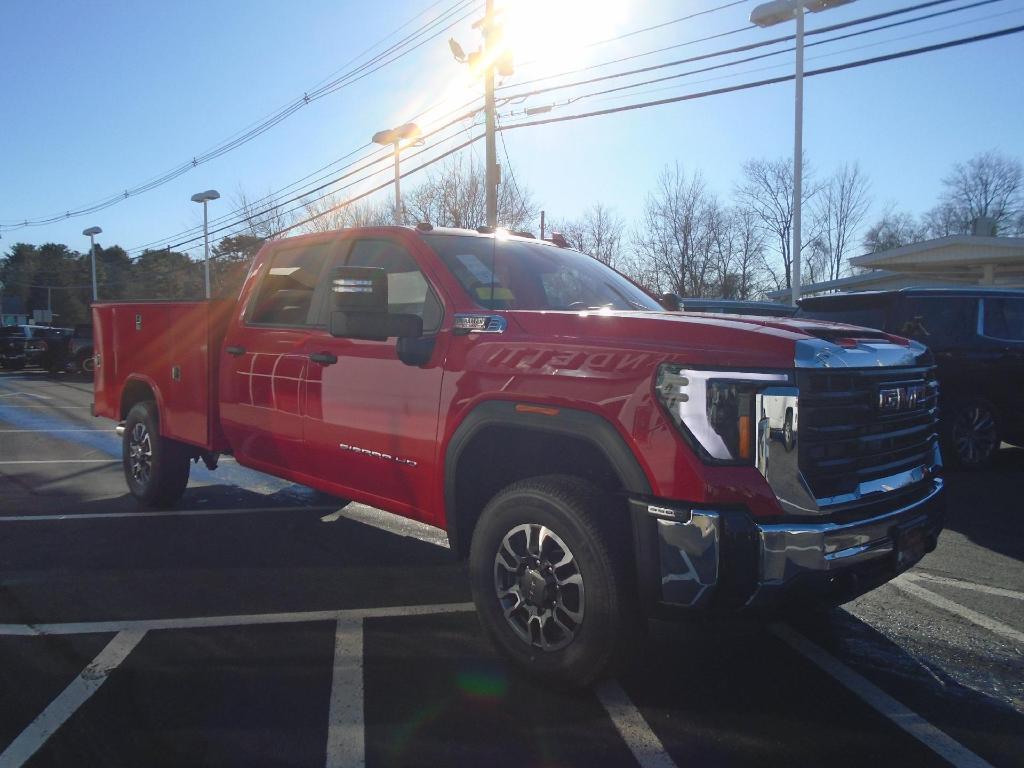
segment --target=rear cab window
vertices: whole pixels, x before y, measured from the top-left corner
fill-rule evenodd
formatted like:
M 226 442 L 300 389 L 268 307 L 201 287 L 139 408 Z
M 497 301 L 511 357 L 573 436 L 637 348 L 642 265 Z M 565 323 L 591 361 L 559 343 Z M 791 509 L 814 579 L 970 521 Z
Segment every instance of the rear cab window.
M 336 241 L 321 241 L 310 244 L 300 244 L 275 250 L 270 256 L 266 271 L 248 308 L 247 323 L 251 325 L 292 326 L 302 326 L 308 323 L 314 297 L 327 256 L 337 247 Z

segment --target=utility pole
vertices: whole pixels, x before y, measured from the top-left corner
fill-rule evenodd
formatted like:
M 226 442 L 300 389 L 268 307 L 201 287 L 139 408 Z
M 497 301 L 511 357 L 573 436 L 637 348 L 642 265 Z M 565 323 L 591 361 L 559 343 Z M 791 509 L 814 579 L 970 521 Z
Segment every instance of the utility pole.
M 486 169 L 485 173 L 486 195 L 486 226 L 493 228 L 497 227 L 497 189 L 499 181 L 496 153 L 496 124 L 494 86 L 495 67 L 494 62 L 494 46 L 493 35 L 497 32 L 493 12 L 493 0 L 486 0 L 485 9 L 485 17 L 483 23 L 485 75 L 485 141 Z
M 482 63 L 485 95 L 485 196 L 486 226 L 496 228 L 498 224 L 497 201 L 498 185 L 500 181 L 500 167 L 497 162 L 496 143 L 495 78 L 496 72 L 503 77 L 511 76 L 513 72 L 511 51 L 506 48 L 502 36 L 502 26 L 494 9 L 494 0 L 486 0 L 484 18 L 472 24 L 474 29 L 480 28 L 483 35 L 483 46 L 478 50 L 467 55 L 461 46 L 453 38 L 449 40 L 449 45 L 456 60 L 474 67 Z

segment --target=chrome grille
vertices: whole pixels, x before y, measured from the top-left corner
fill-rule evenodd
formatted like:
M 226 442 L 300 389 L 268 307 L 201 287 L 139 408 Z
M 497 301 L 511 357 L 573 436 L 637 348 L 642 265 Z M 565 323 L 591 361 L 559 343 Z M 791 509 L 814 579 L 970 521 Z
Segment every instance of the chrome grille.
M 801 472 L 814 497 L 820 500 L 848 495 L 855 492 L 861 484 L 932 464 L 937 433 L 938 389 L 933 367 L 910 368 L 804 369 L 796 371 L 800 399 L 798 461 Z

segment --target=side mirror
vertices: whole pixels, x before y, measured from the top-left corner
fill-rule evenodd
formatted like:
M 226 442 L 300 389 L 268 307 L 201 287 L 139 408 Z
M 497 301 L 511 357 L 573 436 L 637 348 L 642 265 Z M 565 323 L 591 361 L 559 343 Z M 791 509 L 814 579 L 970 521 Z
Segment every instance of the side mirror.
M 422 336 L 422 317 L 410 314 L 393 314 L 388 312 L 388 284 L 386 270 L 370 267 L 337 267 L 331 273 L 330 294 L 330 319 L 329 330 L 332 336 L 372 340 L 385 340 L 392 337 L 403 338 L 417 338 Z
M 673 293 L 666 293 L 662 295 L 660 302 L 664 309 L 671 311 L 682 311 L 682 305 L 680 301 L 679 296 Z

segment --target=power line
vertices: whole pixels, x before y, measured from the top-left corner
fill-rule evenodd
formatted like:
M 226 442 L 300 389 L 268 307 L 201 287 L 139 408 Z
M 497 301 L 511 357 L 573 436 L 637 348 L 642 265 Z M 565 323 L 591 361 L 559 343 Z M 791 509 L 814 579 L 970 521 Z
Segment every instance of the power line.
M 619 41 L 636 35 L 655 30 L 679 23 L 745 3 L 750 0 L 734 0 L 734 1 L 708 9 L 690 14 L 653 25 L 587 44 L 583 48 L 591 48 L 613 42 Z M 527 67 L 541 62 L 540 58 L 524 62 L 517 63 L 517 67 Z M 744 31 L 756 28 L 755 25 L 749 25 L 737 30 L 723 34 L 732 34 L 739 31 Z M 716 35 L 708 40 L 721 35 Z
M 502 131 L 569 121 L 693 100 L 791 81 L 796 77 L 790 74 L 777 77 L 673 97 L 583 113 L 509 124 L 502 127 Z M 1016 26 L 978 35 L 860 60 L 804 72 L 804 78 L 841 71 L 965 45 L 1019 33 L 1024 31 L 1024 26 Z
M 32 226 L 41 226 L 100 211 L 167 183 L 196 167 L 231 151 L 261 135 L 289 117 L 304 106 L 344 87 L 353 84 L 410 53 L 453 27 L 478 12 L 480 5 L 476 5 L 468 12 L 451 21 L 451 16 L 465 9 L 474 0 L 461 0 L 437 17 L 369 61 L 352 71 L 295 99 L 260 122 L 250 126 L 203 153 L 161 175 L 130 189 L 107 197 L 102 200 L 73 210 L 69 209 L 62 213 L 0 225 L 0 230 L 14 230 Z M 403 50 L 400 49 L 443 22 L 450 22 L 430 36 Z M 383 61 L 386 56 L 396 52 L 394 56 Z
M 572 103 L 579 100 L 635 88 L 735 66 L 795 51 L 795 46 L 782 49 L 688 71 L 585 94 L 568 99 L 567 103 Z M 808 48 L 877 32 L 965 10 L 970 10 L 1003 0 L 978 0 L 976 2 L 963 6 L 936 12 L 922 16 L 881 25 L 812 42 L 804 46 Z M 969 20 L 953 26 L 960 26 L 964 23 L 970 23 L 976 20 Z M 929 30 L 919 34 L 929 34 L 938 30 Z M 892 40 L 882 42 L 894 42 Z
M 796 35 L 786 35 L 767 40 L 658 64 L 617 72 L 573 82 L 554 85 L 506 96 L 510 100 L 516 100 L 531 96 L 578 86 L 585 85 L 692 63 L 731 54 L 744 52 L 794 40 Z M 811 30 L 805 34 L 809 37 L 839 30 L 923 9 L 952 2 L 955 0 L 929 0 L 929 1 L 885 12 Z M 549 79 L 567 74 L 563 74 L 535 80 Z
M 274 201 L 265 208 L 257 210 L 240 208 L 237 212 L 242 214 L 233 221 L 222 226 L 210 230 L 210 234 L 217 234 L 239 225 L 244 224 L 254 218 L 265 215 L 284 205 L 302 200 L 303 204 L 317 201 L 341 190 L 334 190 L 311 200 L 304 200 L 311 194 L 319 192 L 379 163 L 392 155 L 389 154 L 365 164 L 283 201 Z M 422 138 L 427 139 L 440 133 L 468 118 L 475 116 L 480 109 L 474 109 L 468 112 L 462 112 L 459 116 L 424 134 Z M 201 226 L 191 230 L 201 233 L 168 247 L 175 248 L 203 239 Z M 382 168 L 342 187 L 348 188 L 388 169 Z M 425 149 L 408 157 L 415 157 L 429 150 Z M 452 114 L 459 110 L 453 110 L 445 115 L 445 117 Z M 271 195 L 264 199 L 271 200 L 275 196 Z M 356 163 L 351 163 L 346 168 L 352 167 Z M 445 141 L 451 140 L 449 136 Z M 474 103 L 475 99 L 468 104 Z M 157 242 L 167 242 L 162 240 Z
M 210 225 L 215 226 L 240 216 L 242 220 L 252 216 L 252 211 L 264 204 L 269 204 L 271 209 L 277 203 L 275 198 L 299 186 L 304 182 L 371 145 L 368 143 L 285 186 L 247 204 L 222 215 L 211 221 Z M 458 116 L 428 132 L 423 138 L 435 135 L 453 125 L 478 114 L 479 108 L 467 112 L 466 110 L 477 102 L 478 98 L 474 98 L 439 116 L 437 120 L 445 120 L 453 115 Z M 129 249 L 128 253 L 135 253 L 158 245 L 162 248 L 168 242 L 193 234 L 201 233 L 203 228 L 201 224 L 169 236 L 162 237 Z M 388 147 L 380 147 L 343 166 L 340 170 L 346 170 L 374 156 L 379 155 L 375 160 L 357 170 L 362 170 L 374 164 L 390 159 L 392 150 Z M 422 109 L 412 120 L 417 120 L 443 103 L 438 101 Z M 321 175 L 311 183 L 315 184 L 324 181 L 328 175 Z M 303 193 L 308 194 L 318 189 L 314 188 Z M 334 179 L 336 182 L 345 176 L 341 176 Z

